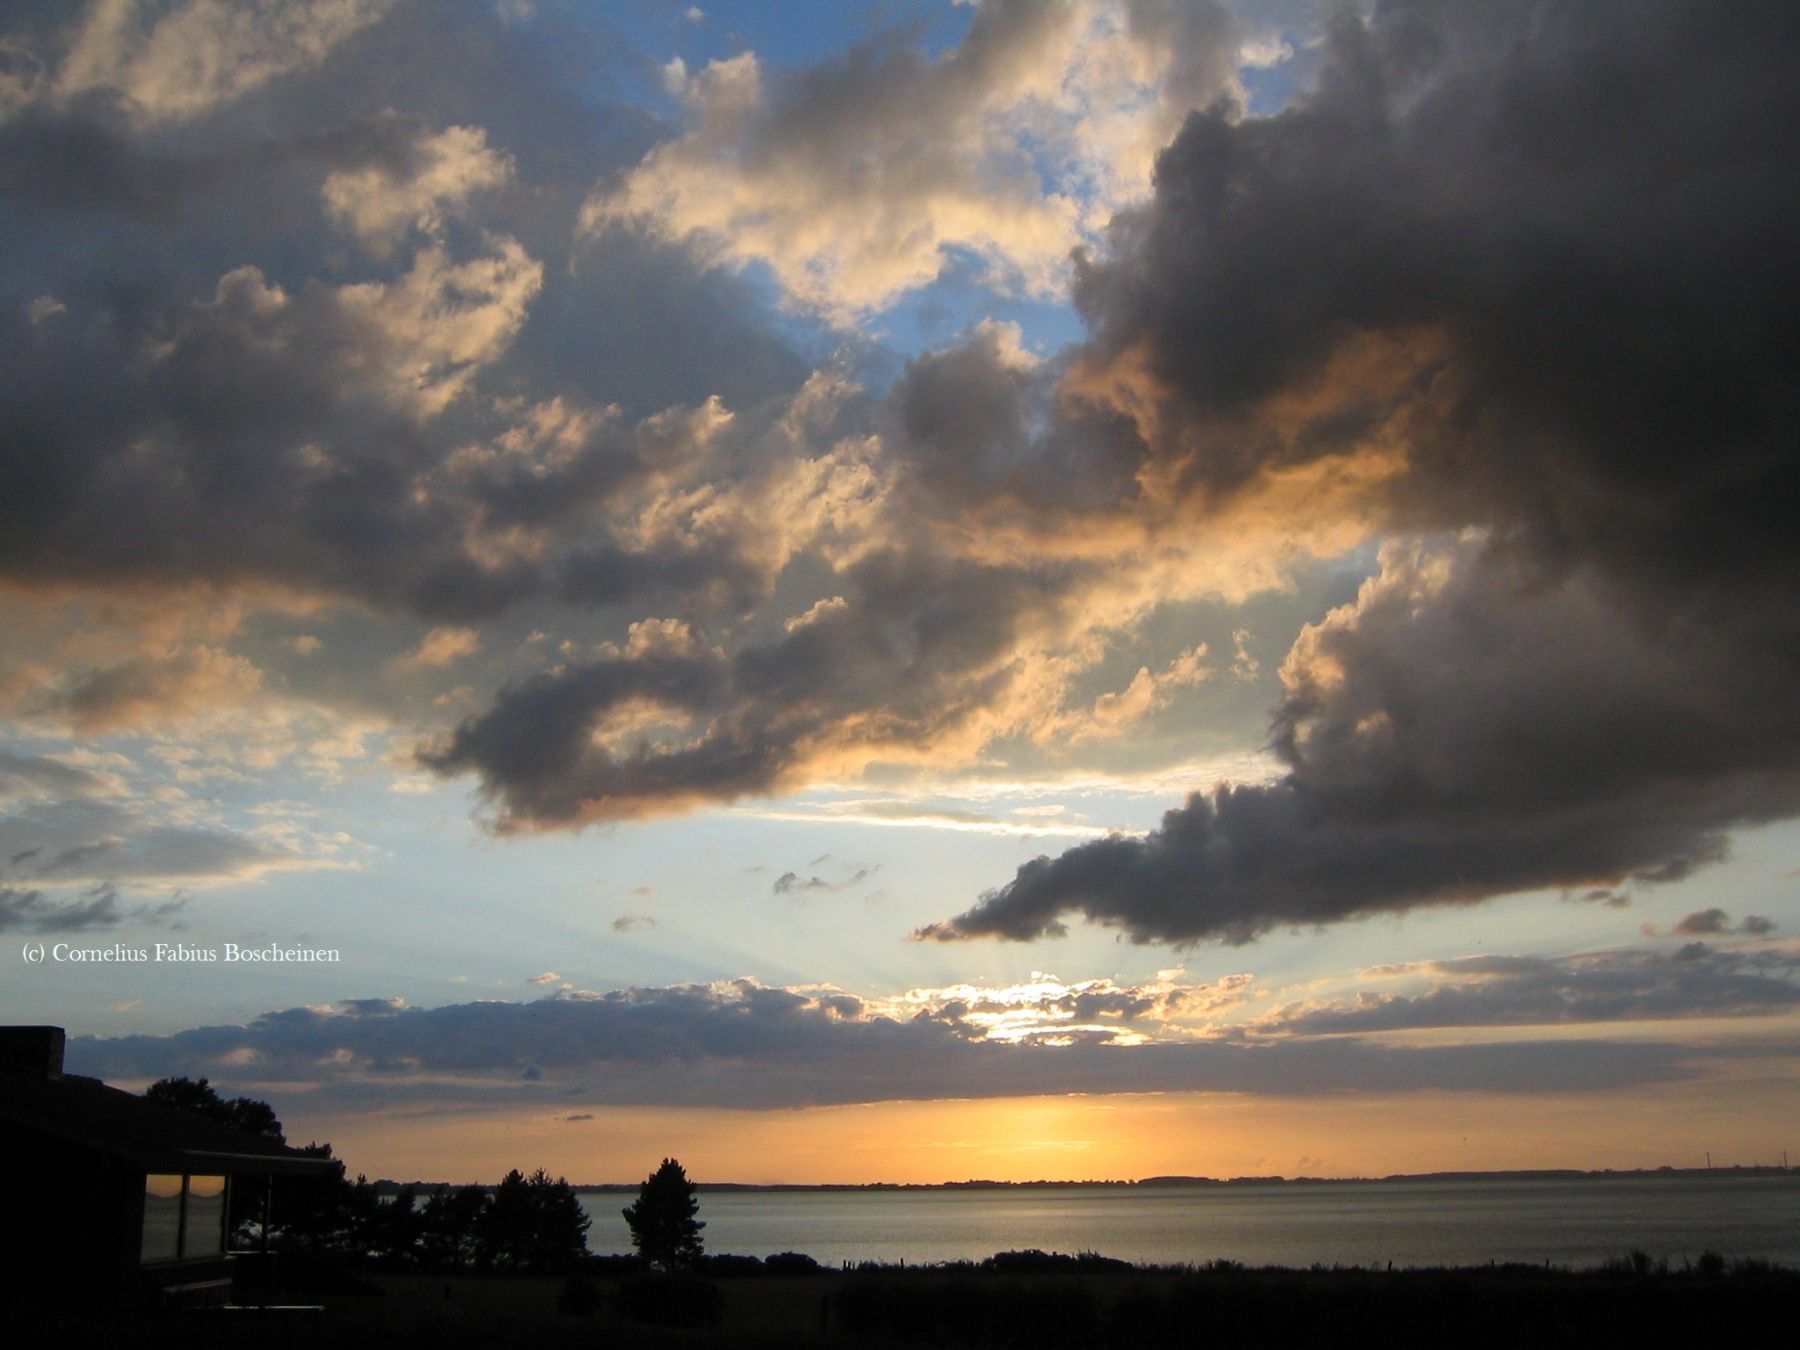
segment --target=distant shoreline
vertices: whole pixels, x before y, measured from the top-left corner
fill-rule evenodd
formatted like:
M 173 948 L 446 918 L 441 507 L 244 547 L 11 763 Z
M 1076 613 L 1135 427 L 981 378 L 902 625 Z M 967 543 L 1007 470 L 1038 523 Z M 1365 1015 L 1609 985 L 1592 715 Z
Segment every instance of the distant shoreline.
M 1181 1175 L 1156 1176 L 1132 1180 L 1046 1180 L 1006 1181 L 979 1179 L 930 1183 L 765 1183 L 697 1182 L 700 1193 L 860 1193 L 1117 1188 L 1121 1190 L 1396 1184 L 1446 1182 L 1592 1181 L 1631 1179 L 1767 1178 L 1796 1175 L 1796 1169 L 1777 1165 L 1733 1165 L 1692 1168 L 1659 1167 L 1648 1169 L 1534 1169 L 1486 1171 L 1447 1171 L 1367 1177 L 1332 1178 L 1270 1175 L 1223 1178 Z M 584 1194 L 636 1193 L 641 1183 L 635 1182 L 573 1183 L 572 1190 Z M 452 1187 L 458 1183 L 435 1181 L 396 1181 L 384 1179 L 374 1183 L 384 1193 L 407 1187 L 425 1191 Z

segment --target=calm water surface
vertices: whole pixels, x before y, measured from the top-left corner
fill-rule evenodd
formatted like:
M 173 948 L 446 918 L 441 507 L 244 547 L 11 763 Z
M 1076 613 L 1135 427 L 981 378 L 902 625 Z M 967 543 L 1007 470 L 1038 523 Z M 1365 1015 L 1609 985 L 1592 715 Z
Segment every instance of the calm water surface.
M 1519 1261 L 1583 1267 L 1639 1249 L 1677 1265 L 1710 1247 L 1732 1258 L 1757 1257 L 1800 1267 L 1800 1174 L 1782 1177 L 1628 1178 L 1602 1180 L 1355 1183 L 1200 1189 L 1071 1188 L 974 1191 L 701 1193 L 700 1212 L 707 1251 L 759 1255 L 798 1250 L 828 1264 L 862 1260 L 917 1263 L 985 1257 L 1004 1250 L 1094 1251 L 1139 1263 L 1203 1262 L 1224 1257 L 1251 1265 L 1382 1264 L 1405 1266 Z M 619 1211 L 633 1198 L 625 1193 L 581 1196 L 594 1221 L 587 1241 L 595 1253 L 629 1252 L 629 1235 Z

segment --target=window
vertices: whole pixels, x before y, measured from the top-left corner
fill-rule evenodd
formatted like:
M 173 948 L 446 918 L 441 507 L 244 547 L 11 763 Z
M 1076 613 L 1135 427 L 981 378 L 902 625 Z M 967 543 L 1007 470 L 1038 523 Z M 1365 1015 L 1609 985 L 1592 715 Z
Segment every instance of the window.
M 176 1258 L 180 1253 L 181 1198 L 184 1178 L 179 1175 L 153 1175 L 146 1176 L 141 1253 L 141 1259 L 146 1262 Z
M 222 1176 L 190 1176 L 184 1224 L 182 1254 L 188 1257 L 219 1254 L 225 1250 L 226 1179 Z
M 225 1176 L 154 1174 L 146 1176 L 141 1251 L 142 1263 L 222 1254 L 225 1249 L 225 1235 L 227 1187 Z

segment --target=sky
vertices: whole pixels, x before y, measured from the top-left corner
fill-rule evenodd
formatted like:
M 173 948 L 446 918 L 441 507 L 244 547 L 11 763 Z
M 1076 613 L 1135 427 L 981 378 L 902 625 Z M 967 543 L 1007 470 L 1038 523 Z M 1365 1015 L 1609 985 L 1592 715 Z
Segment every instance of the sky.
M 526 0 L 95 0 L 7 5 L 0 22 L 0 1018 L 68 1028 L 68 1068 L 131 1088 L 179 1074 L 273 1103 L 292 1141 L 329 1140 L 354 1173 L 463 1181 L 541 1166 L 577 1181 L 632 1181 L 672 1154 L 699 1180 L 833 1182 L 1386 1172 L 1779 1161 L 1800 1102 L 1800 301 L 1799 10 L 1780 5 L 1098 0 L 697 5 Z

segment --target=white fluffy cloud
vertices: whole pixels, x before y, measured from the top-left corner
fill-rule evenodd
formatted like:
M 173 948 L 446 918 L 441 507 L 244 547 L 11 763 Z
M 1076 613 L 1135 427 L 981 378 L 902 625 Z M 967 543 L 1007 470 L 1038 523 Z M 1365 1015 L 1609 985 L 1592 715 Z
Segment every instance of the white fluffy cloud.
M 655 147 L 629 175 L 592 196 L 583 216 L 590 229 L 634 219 L 675 237 L 696 240 L 730 266 L 766 263 L 795 303 L 845 321 L 937 278 L 959 249 L 979 257 L 993 286 L 1048 293 L 1064 278 L 1071 249 L 1094 236 L 1117 205 L 1147 190 L 1152 156 L 1188 108 L 1237 94 L 1232 23 L 1215 4 L 990 1 L 979 8 L 961 45 L 932 58 L 892 37 L 874 39 L 837 62 L 782 80 L 748 51 L 690 74 L 679 61 L 665 68 L 666 81 L 688 105 L 689 133 Z
M 56 84 L 62 93 L 72 94 L 94 89 L 114 89 L 126 96 L 139 116 L 146 121 L 179 120 L 198 116 L 272 79 L 320 64 L 338 44 L 382 17 L 396 0 L 187 0 L 183 3 L 148 3 L 144 0 L 96 0 L 76 33 Z
M 325 180 L 321 193 L 331 219 L 383 255 L 411 229 L 432 230 L 439 226 L 444 214 L 477 192 L 504 184 L 513 171 L 509 157 L 487 146 L 486 133 L 481 127 L 452 126 L 434 135 L 420 135 L 403 164 L 375 163 L 333 171 Z

